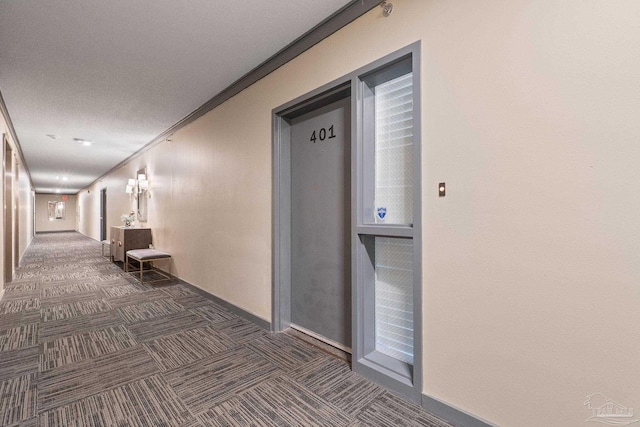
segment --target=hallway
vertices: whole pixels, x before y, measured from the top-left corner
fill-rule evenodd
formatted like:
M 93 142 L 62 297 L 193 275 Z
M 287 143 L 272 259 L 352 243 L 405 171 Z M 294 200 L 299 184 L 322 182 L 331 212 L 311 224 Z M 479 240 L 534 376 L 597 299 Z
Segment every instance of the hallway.
M 215 304 L 176 280 L 142 284 L 100 255 L 100 243 L 76 233 L 37 234 L 27 251 L 12 283 L 8 284 L 0 304 L 0 425 L 5 426 L 284 426 L 449 426 L 444 422 L 350 371 L 348 364 L 289 334 L 272 334 Z

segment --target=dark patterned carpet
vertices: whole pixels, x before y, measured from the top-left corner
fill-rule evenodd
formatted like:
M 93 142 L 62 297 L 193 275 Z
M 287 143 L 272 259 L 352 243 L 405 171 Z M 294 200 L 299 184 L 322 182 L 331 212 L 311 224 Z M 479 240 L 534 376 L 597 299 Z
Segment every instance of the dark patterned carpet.
M 178 281 L 169 281 L 139 284 L 136 276 L 125 273 L 101 255 L 100 243 L 76 233 L 38 234 L 25 255 L 13 282 L 7 285 L 0 306 L 0 426 L 317 426 L 449 426 L 442 421 L 351 371 L 347 363 L 290 334 L 272 334 L 203 297 Z

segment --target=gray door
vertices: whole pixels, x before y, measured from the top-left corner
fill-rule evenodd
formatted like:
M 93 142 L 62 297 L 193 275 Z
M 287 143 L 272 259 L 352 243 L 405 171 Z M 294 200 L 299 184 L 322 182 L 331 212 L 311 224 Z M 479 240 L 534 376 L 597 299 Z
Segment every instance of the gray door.
M 106 222 L 107 218 L 106 219 L 107 203 L 107 188 L 101 190 L 100 197 L 100 240 L 102 241 L 107 240 L 107 226 Z
M 351 347 L 351 266 L 350 233 L 350 99 L 346 98 L 305 114 L 292 120 L 291 125 L 291 322 L 346 347 Z
M 4 283 L 8 283 L 12 281 L 13 275 L 13 225 L 12 221 L 13 205 L 13 187 L 12 162 L 13 156 L 12 151 L 5 133 L 3 134 L 4 156 L 3 166 L 4 178 L 4 222 L 3 226 L 4 232 Z

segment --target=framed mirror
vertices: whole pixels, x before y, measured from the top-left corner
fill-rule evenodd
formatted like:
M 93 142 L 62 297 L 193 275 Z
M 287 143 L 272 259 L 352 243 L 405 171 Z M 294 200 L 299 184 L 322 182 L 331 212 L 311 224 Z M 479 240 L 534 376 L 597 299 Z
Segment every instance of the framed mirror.
M 147 170 L 145 166 L 145 168 L 139 169 L 136 174 L 137 186 L 137 220 L 143 222 L 147 221 L 147 210 L 148 188 L 149 190 L 148 183 Z
M 48 201 L 48 216 L 49 220 L 65 220 L 65 201 Z

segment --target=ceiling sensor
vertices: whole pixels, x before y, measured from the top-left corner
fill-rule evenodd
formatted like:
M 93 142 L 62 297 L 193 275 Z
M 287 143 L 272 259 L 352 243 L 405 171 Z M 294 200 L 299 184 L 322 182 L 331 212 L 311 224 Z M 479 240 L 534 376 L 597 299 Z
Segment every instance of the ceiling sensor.
M 382 1 L 380 4 L 381 9 L 382 7 L 383 16 L 387 17 L 390 16 L 393 10 L 393 4 L 390 2 L 386 1 Z

